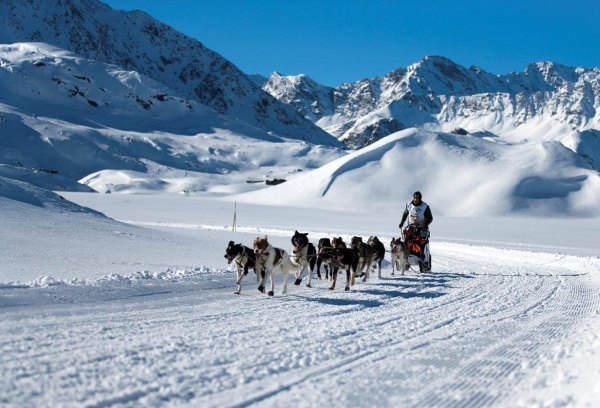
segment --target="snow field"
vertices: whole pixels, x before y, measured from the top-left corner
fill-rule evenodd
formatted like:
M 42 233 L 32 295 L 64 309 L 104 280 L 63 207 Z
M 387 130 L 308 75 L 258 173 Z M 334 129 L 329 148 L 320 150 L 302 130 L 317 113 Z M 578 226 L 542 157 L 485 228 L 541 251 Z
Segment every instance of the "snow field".
M 335 291 L 328 290 L 329 282 L 313 280 L 314 288 L 290 284 L 286 297 L 278 275 L 273 298 L 260 294 L 252 271 L 243 281 L 242 295 L 235 295 L 235 272 L 222 256 L 229 239 L 249 245 L 255 237 L 267 233 L 272 244 L 288 250 L 294 229 L 309 233 L 312 242 L 323 236 L 378 235 L 386 245 L 397 230 L 397 214 L 346 212 L 239 204 L 239 230 L 231 233 L 232 204 L 222 199 L 200 197 L 63 194 L 68 198 L 128 223 L 120 223 L 34 188 L 18 190 L 23 184 L 3 184 L 13 199 L 0 199 L 0 226 L 6 239 L 0 241 L 0 312 L 0 405 L 11 407 L 32 406 L 311 406 L 325 404 L 336 406 L 554 406 L 559 405 L 592 406 L 600 387 L 588 379 L 598 378 L 600 311 L 600 259 L 592 237 L 597 236 L 596 220 L 551 220 L 522 218 L 455 220 L 437 216 L 432 227 L 433 273 L 391 277 L 389 263 L 384 263 L 383 279 L 357 283 L 350 292 L 344 292 L 345 274 L 341 274 Z
M 574 335 L 581 343 L 599 323 L 600 298 L 599 259 L 440 242 L 434 244 L 434 273 L 390 277 L 390 268 L 385 268 L 383 279 L 355 285 L 350 293 L 342 291 L 345 276 L 340 277 L 336 291 L 327 291 L 328 282 L 317 281 L 314 289 L 290 285 L 288 296 L 282 297 L 278 279 L 275 299 L 258 293 L 252 272 L 244 279 L 242 296 L 233 295 L 235 277 L 232 268 L 216 268 L 196 267 L 65 281 L 40 280 L 29 285 L 5 285 L 0 290 L 1 353 L 0 362 L 6 379 L 0 391 L 3 406 L 39 405 L 134 406 L 144 405 L 255 406 L 373 405 L 444 406 L 535 405 L 545 405 L 566 399 L 576 403 L 583 390 L 577 388 L 566 396 L 554 391 L 570 374 L 562 372 L 562 362 L 585 351 L 591 344 L 574 346 Z M 273 243 L 288 250 L 290 235 L 287 230 L 271 231 Z M 222 241 L 223 251 L 231 232 L 203 230 L 192 232 Z M 236 233 L 247 245 L 255 234 Z M 588 373 L 579 371 L 577 379 Z
M 535 269 L 501 268 L 502 258 L 489 257 L 481 269 L 479 258 L 437 248 L 439 266 L 435 273 L 390 278 L 388 268 L 382 280 L 356 284 L 351 292 L 329 291 L 321 280 L 314 289 L 291 286 L 287 297 L 280 297 L 281 285 L 277 285 L 275 299 L 257 293 L 252 275 L 246 278 L 246 289 L 241 296 L 232 295 L 234 274 L 219 270 L 182 273 L 174 279 L 104 279 L 88 285 L 57 285 L 35 288 L 2 288 L 1 293 L 36 291 L 32 298 L 52 298 L 43 307 L 2 308 L 2 364 L 7 380 L 2 402 L 15 407 L 27 401 L 36 405 L 77 404 L 104 406 L 120 403 L 127 405 L 170 405 L 184 402 L 204 406 L 231 406 L 253 404 L 260 406 L 334 404 L 426 406 L 487 406 L 510 400 L 521 393 L 520 384 L 532 375 L 550 382 L 563 375 L 556 366 L 569 350 L 569 337 L 586 323 L 598 321 L 600 284 L 589 275 L 541 275 Z M 487 274 L 484 269 L 496 269 L 497 273 Z M 554 273 L 552 265 L 545 272 Z

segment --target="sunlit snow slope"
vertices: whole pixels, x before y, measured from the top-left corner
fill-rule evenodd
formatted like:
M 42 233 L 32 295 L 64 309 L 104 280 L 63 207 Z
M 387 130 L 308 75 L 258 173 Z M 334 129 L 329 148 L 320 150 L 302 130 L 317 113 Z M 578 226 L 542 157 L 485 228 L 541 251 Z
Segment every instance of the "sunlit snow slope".
M 289 176 L 303 170 L 316 167 L 343 154 L 337 149 L 279 137 L 240 121 L 236 121 L 192 100 L 180 97 L 169 88 L 137 72 L 89 60 L 67 51 L 42 43 L 20 43 L 0 46 L 0 136 L 0 175 L 29 181 L 43 187 L 66 190 L 84 190 L 84 186 L 76 185 L 76 181 L 94 173 L 86 182 L 97 191 L 202 191 L 212 189 L 216 185 L 237 185 L 234 190 L 251 188 L 245 181 Z
M 321 168 L 299 177 L 287 183 L 261 191 L 248 193 L 236 198 L 243 201 L 275 205 L 282 204 L 319 207 L 369 209 L 392 208 L 409 199 L 415 189 L 423 192 L 425 201 L 434 203 L 434 212 L 447 215 L 462 216 L 509 213 L 599 215 L 600 211 L 597 202 L 600 195 L 600 176 L 578 155 L 557 141 L 509 144 L 498 141 L 484 133 L 479 135 L 461 135 L 433 132 L 417 129 L 409 129 L 389 136 L 372 145 L 329 163 Z

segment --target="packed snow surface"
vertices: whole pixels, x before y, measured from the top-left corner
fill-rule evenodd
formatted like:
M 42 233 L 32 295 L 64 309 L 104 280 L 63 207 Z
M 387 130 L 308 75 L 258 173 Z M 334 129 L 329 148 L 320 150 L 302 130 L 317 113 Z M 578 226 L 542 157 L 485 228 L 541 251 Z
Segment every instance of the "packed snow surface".
M 276 280 L 276 296 L 271 298 L 257 292 L 253 271 L 244 279 L 242 295 L 234 295 L 234 272 L 222 255 L 229 239 L 249 245 L 254 236 L 268 234 L 270 242 L 289 251 L 293 230 L 306 231 L 313 242 L 324 236 L 378 235 L 386 244 L 396 235 L 400 207 L 380 212 L 341 212 L 292 207 L 238 204 L 238 232 L 231 232 L 232 204 L 221 199 L 177 195 L 142 196 L 75 193 L 63 195 L 79 204 L 66 208 L 50 205 L 61 198 L 39 196 L 36 189 L 23 190 L 23 184 L 6 182 L 0 202 L 1 258 L 9 261 L 0 265 L 0 368 L 3 374 L 0 397 L 3 406 L 93 406 L 186 405 L 203 406 L 348 406 L 594 406 L 600 396 L 600 266 L 597 219 L 488 218 L 458 219 L 436 216 L 432 228 L 433 273 L 392 276 L 388 261 L 384 263 L 383 278 L 357 283 L 350 292 L 343 292 L 344 275 L 333 292 L 327 289 L 329 282 L 317 280 L 314 288 L 290 285 L 288 296 L 281 296 L 281 280 Z M 111 220 L 84 207 L 91 207 L 127 224 Z M 32 195 L 49 206 L 34 205 Z

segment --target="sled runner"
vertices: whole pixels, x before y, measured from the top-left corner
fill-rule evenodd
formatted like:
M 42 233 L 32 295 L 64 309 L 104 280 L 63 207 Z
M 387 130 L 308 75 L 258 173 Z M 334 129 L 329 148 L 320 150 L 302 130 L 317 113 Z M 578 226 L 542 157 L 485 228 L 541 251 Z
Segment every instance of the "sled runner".
M 431 256 L 429 248 L 429 231 L 427 227 L 422 227 L 415 225 L 408 225 L 402 232 L 403 239 L 409 248 L 410 252 L 407 260 L 410 265 L 418 265 L 420 272 L 427 272 L 431 271 Z

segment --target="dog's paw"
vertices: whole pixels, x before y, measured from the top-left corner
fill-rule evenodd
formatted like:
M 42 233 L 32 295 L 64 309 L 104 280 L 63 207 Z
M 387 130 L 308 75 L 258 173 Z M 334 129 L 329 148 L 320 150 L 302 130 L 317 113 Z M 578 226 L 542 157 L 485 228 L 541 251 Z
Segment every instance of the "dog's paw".
M 269 291 L 268 294 L 268 296 L 274 296 L 274 291 Z
M 310 284 L 305 285 L 309 288 L 312 288 L 312 285 Z
M 236 291 L 232 293 L 238 295 L 241 294 L 241 291 Z
M 261 284 L 258 288 L 258 290 L 262 293 L 266 292 L 265 291 L 265 287 L 262 285 Z
M 347 285 L 345 288 L 345 291 L 349 291 L 350 289 L 349 285 L 348 287 Z
M 299 278 L 298 277 L 294 283 L 294 285 L 300 285 L 302 280 Z
M 334 288 L 335 287 L 331 286 L 330 285 L 329 290 L 334 290 Z

